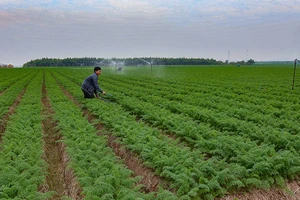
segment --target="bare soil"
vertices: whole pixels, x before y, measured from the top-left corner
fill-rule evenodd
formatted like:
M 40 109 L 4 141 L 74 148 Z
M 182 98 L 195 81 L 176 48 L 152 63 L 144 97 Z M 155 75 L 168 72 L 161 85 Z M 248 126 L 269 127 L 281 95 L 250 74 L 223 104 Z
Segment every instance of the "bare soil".
M 269 190 L 255 190 L 248 192 L 241 193 L 228 195 L 222 198 L 219 199 L 222 200 L 300 200 L 300 181 L 298 180 L 299 181 L 294 181 L 287 183 L 286 184 L 286 189 L 274 188 L 273 188 Z
M 64 143 L 59 142 L 62 138 L 60 132 L 55 130 L 56 124 L 52 117 L 54 112 L 51 108 L 50 102 L 47 97 L 47 93 L 45 83 L 43 83 L 42 92 L 42 102 L 44 106 L 43 108 L 42 115 L 44 118 L 42 122 L 43 129 L 44 143 L 44 159 L 47 164 L 47 171 L 46 182 L 40 189 L 41 192 L 51 191 L 55 191 L 55 193 L 51 199 L 56 200 L 62 199 L 63 196 L 67 196 L 73 199 L 83 199 L 83 195 L 79 195 L 82 191 L 74 175 L 73 170 L 67 167 L 69 160 L 68 156 L 66 152 Z
M 133 177 L 139 176 L 143 177 L 142 178 L 139 183 L 140 184 L 144 185 L 144 192 L 153 192 L 158 191 L 158 186 L 161 185 L 167 185 L 167 183 L 164 179 L 159 176 L 154 174 L 154 170 L 148 167 L 144 166 L 141 160 L 133 153 L 125 147 L 119 143 L 117 142 L 118 138 L 110 133 L 109 133 L 105 135 L 109 136 L 108 137 L 108 146 L 114 150 L 115 154 L 123 160 L 125 165 L 131 170 L 134 172 Z M 98 131 L 99 129 L 99 134 L 102 135 L 101 132 L 107 132 L 103 126 L 103 125 L 99 123 L 97 124 L 96 125 Z M 88 118 L 91 123 L 95 118 L 95 117 L 90 115 L 86 110 L 85 114 Z

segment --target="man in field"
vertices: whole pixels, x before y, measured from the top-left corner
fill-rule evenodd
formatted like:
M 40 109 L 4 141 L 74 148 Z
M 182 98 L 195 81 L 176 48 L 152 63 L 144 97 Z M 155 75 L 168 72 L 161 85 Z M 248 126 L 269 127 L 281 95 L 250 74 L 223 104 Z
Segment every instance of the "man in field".
M 87 77 L 83 82 L 81 88 L 84 94 L 84 98 L 95 98 L 94 93 L 97 97 L 97 92 L 100 92 L 102 94 L 106 94 L 106 92 L 101 89 L 98 84 L 98 77 L 101 73 L 101 68 L 97 66 L 97 67 L 94 68 L 94 73 Z

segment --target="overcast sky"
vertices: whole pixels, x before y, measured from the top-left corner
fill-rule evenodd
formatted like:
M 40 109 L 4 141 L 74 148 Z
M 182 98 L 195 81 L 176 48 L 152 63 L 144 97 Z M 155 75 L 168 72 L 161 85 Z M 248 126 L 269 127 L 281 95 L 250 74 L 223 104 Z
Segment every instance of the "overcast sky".
M 256 61 L 275 60 L 293 60 L 300 57 L 300 0 L 165 0 L 32 0 L 0 0 L 0 63 L 17 65 L 21 65 L 31 60 L 44 57 L 53 58 L 82 57 L 110 58 L 147 57 L 168 57 L 211 58 L 218 60 L 238 61 L 252 59 Z

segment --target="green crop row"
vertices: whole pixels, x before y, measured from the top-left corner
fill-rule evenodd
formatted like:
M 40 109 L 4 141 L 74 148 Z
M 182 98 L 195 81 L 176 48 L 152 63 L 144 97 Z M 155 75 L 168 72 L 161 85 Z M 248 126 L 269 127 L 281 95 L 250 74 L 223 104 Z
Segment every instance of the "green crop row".
M 268 187 L 275 181 L 280 185 L 284 181 L 281 175 L 276 174 L 275 179 L 268 174 L 264 174 L 265 171 L 270 169 L 270 167 L 265 168 L 269 163 L 276 164 L 277 159 L 278 160 L 290 154 L 287 151 L 277 155 L 275 151 L 270 147 L 260 147 L 251 149 L 252 157 L 248 160 L 243 160 L 249 155 L 244 153 L 239 155 L 240 160 L 249 165 L 246 161 L 252 160 L 259 155 L 260 160 L 256 159 L 258 161 L 252 170 L 247 170 L 247 166 L 240 165 L 236 163 L 231 164 L 217 158 L 205 159 L 203 152 L 196 149 L 192 151 L 188 148 L 180 147 L 180 144 L 167 138 L 160 134 L 159 130 L 154 129 L 146 125 L 136 121 L 135 117 L 126 112 L 117 104 L 106 103 L 93 100 L 91 101 L 82 101 L 93 114 L 99 117 L 100 121 L 110 127 L 116 135 L 123 139 L 123 141 L 131 150 L 140 154 L 147 164 L 155 169 L 162 176 L 170 179 L 174 182 L 172 186 L 178 189 L 178 195 L 199 196 L 206 198 L 224 194 L 229 189 L 253 186 L 260 187 Z M 61 84 L 78 99 L 82 98 L 82 94 L 77 92 L 79 88 L 78 82 L 68 81 L 65 76 L 60 76 L 55 73 L 55 77 L 60 80 Z M 214 145 L 218 145 L 218 141 L 215 141 Z M 279 170 L 283 167 L 278 164 Z M 230 148 L 232 142 L 227 145 Z M 232 175 L 230 171 L 236 171 Z M 290 174 L 296 174 L 293 170 Z M 134 102 L 133 98 L 128 99 Z M 230 141 L 229 139 L 222 144 Z M 274 173 L 277 173 L 274 167 Z
M 0 111 L 0 117 L 1 117 L 6 114 L 9 110 L 8 109 L 11 105 L 12 107 L 13 102 L 17 100 L 15 99 L 21 94 L 22 90 L 24 90 L 28 84 L 37 73 L 32 73 L 32 74 L 25 77 L 24 77 L 16 82 L 6 89 L 4 93 L 0 96 L 0 106 L 1 104 Z
M 235 102 L 232 104 L 230 104 L 231 107 L 235 105 L 239 107 L 239 103 L 242 106 L 253 106 L 258 107 L 263 106 L 267 106 L 275 109 L 282 106 L 286 106 L 286 103 L 290 103 L 295 104 L 297 101 L 297 93 L 289 92 L 282 90 L 272 89 L 277 86 L 274 83 L 271 90 L 262 91 L 257 89 L 253 90 L 249 84 L 245 86 L 245 84 L 236 81 L 232 81 L 232 83 L 226 83 L 230 85 L 217 85 L 205 82 L 206 81 L 198 81 L 194 83 L 189 81 L 179 82 L 178 84 L 178 80 L 168 79 L 154 79 L 139 77 L 132 77 L 124 79 L 122 76 L 113 76 L 108 79 L 106 79 L 104 83 L 109 82 L 113 80 L 124 83 L 128 83 L 132 85 L 148 89 L 155 88 L 158 93 L 169 96 L 175 94 L 179 94 L 184 95 L 185 98 L 183 100 L 189 101 L 189 98 L 195 99 L 195 97 L 198 97 L 198 100 L 206 99 L 207 100 L 205 104 L 215 107 L 219 101 L 224 102 L 226 105 L 231 102 Z M 268 111 L 268 109 L 261 109 L 261 111 Z M 285 95 L 282 95 L 283 91 Z M 193 101 L 192 101 L 194 103 L 198 103 Z
M 1 72 L 0 81 L 0 92 L 2 92 L 6 89 L 10 87 L 16 83 L 20 80 L 30 75 L 33 71 L 31 68 L 31 70 L 17 69 L 10 69 L 0 68 L 0 74 Z
M 15 113 L 11 116 L 6 129 L 2 138 L 2 142 L 0 146 L 0 199 L 46 199 L 51 196 L 51 192 L 47 193 L 42 193 L 38 191 L 40 186 L 45 182 L 45 168 L 46 164 L 42 158 L 43 154 L 42 123 L 41 113 L 42 109 L 41 99 L 42 91 L 41 87 L 42 79 L 41 71 L 39 69 L 35 77 L 30 82 L 27 87 L 26 91 L 19 105 L 15 110 Z M 14 92 L 18 95 L 22 87 L 19 91 L 14 88 Z M 22 83 L 28 82 L 28 79 L 24 79 Z
M 176 104 L 182 104 L 178 110 L 186 106 L 193 107 L 189 109 L 197 111 L 201 108 L 201 112 L 208 113 L 208 112 L 215 113 L 222 113 L 223 117 L 226 114 L 229 122 L 231 118 L 242 121 L 253 122 L 260 126 L 267 125 L 277 128 L 284 129 L 296 133 L 300 131 L 299 125 L 295 119 L 300 119 L 300 115 L 297 111 L 300 107 L 297 101 L 284 101 L 276 96 L 272 99 L 270 96 L 263 98 L 247 93 L 246 95 L 236 95 L 229 91 L 222 91 L 214 89 L 210 92 L 197 92 L 197 87 L 192 88 L 187 86 L 178 88 L 178 87 L 172 84 L 165 84 L 147 81 L 146 79 L 138 80 L 124 79 L 119 77 L 119 79 L 115 77 L 114 80 L 109 79 L 105 82 L 108 87 L 110 84 L 119 85 L 122 81 L 122 87 L 131 89 L 135 91 L 139 91 L 138 95 L 145 98 L 144 93 L 170 100 Z M 221 124 L 221 128 L 231 128 L 232 124 L 227 127 Z M 205 119 L 205 115 L 202 120 L 208 120 L 213 121 L 216 119 Z M 240 102 L 238 98 L 243 98 Z M 235 130 L 238 125 L 234 126 Z M 205 88 L 205 85 L 200 88 Z M 292 99 L 290 96 L 288 100 Z M 255 103 L 251 103 L 252 100 Z M 172 106 L 176 108 L 178 106 Z
M 126 168 L 122 162 L 120 162 L 111 149 L 107 147 L 107 137 L 97 135 L 97 131 L 93 125 L 89 123 L 85 117 L 82 117 L 82 111 L 69 99 L 65 95 L 53 77 L 48 71 L 46 74 L 46 82 L 47 90 L 52 107 L 55 112 L 55 118 L 57 121 L 58 126 L 63 136 L 63 141 L 66 145 L 67 152 L 70 157 L 70 165 L 74 170 L 74 172 L 83 190 L 83 194 L 86 199 L 153 199 L 155 194 L 157 199 L 164 199 L 167 197 L 172 197 L 172 193 L 165 191 L 161 191 L 157 194 L 153 193 L 146 194 L 139 192 L 140 186 L 135 186 L 139 178 L 131 178 L 132 172 Z M 54 78 L 59 78 L 56 74 Z
M 98 117 L 100 121 L 113 130 L 112 133 L 119 137 L 127 147 L 136 153 L 140 154 L 141 158 L 145 160 L 145 164 L 153 168 L 163 177 L 173 180 L 171 187 L 179 189 L 177 192 L 179 196 L 185 196 L 185 197 L 201 195 L 207 198 L 213 198 L 213 194 L 218 195 L 224 194 L 225 190 L 221 187 L 217 181 L 210 183 L 205 177 L 205 175 L 199 172 L 197 173 L 195 168 L 199 167 L 218 168 L 220 167 L 212 160 L 204 162 L 203 155 L 199 152 L 190 152 L 189 148 L 178 146 L 177 142 L 160 134 L 159 130 L 148 127 L 142 123 L 136 122 L 135 118 L 123 110 L 120 106 L 95 100 L 89 101 L 90 100 L 84 101 L 80 100 L 89 110 L 92 114 Z M 78 93 L 78 85 L 55 73 L 55 76 L 65 88 L 79 100 L 82 95 Z M 199 179 L 201 183 L 198 183 Z
M 80 70 L 65 74 L 64 70 L 59 70 L 60 77 L 55 72 L 55 77 L 87 108 L 93 110 L 98 110 L 97 106 L 100 106 L 99 113 L 95 113 L 106 126 L 112 128 L 114 134 L 120 137 L 126 146 L 139 154 L 145 160 L 145 164 L 153 167 L 162 176 L 170 179 L 174 188 L 178 189 L 178 195 L 183 197 L 196 195 L 202 197 L 216 196 L 234 188 L 254 187 L 268 187 L 274 183 L 283 185 L 284 179 L 296 177 L 299 173 L 299 156 L 296 149 L 298 148 L 296 135 L 298 123 L 285 126 L 274 124 L 277 122 L 284 123 L 296 118 L 290 112 L 297 109 L 297 105 L 288 106 L 274 99 L 264 110 L 262 105 L 255 106 L 255 102 L 265 103 L 267 94 L 257 95 L 250 98 L 246 94 L 254 94 L 255 89 L 249 88 L 252 93 L 243 92 L 247 85 L 240 89 L 234 87 L 226 92 L 219 90 L 220 83 L 204 85 L 199 88 L 205 90 L 203 97 L 205 101 L 201 101 L 201 90 L 196 88 L 195 95 L 188 95 L 188 89 L 192 89 L 193 82 L 185 82 L 179 91 L 174 86 L 176 82 L 169 85 L 170 79 L 140 78 L 127 76 L 109 75 L 108 77 L 102 76 L 103 87 L 118 97 L 117 101 L 122 107 L 117 104 L 107 107 L 103 105 L 87 105 L 81 94 L 80 85 L 85 76 L 91 72 L 84 73 Z M 154 159 L 151 155 L 153 149 L 159 149 L 158 152 L 167 150 L 147 144 L 146 154 L 139 146 L 143 139 L 160 143 L 161 137 L 158 132 L 154 135 L 158 140 L 149 136 L 148 132 L 153 132 L 153 128 L 148 129 L 148 124 L 140 128 L 141 120 L 137 125 L 133 114 L 137 114 L 152 123 L 152 127 L 163 128 L 185 139 L 194 148 L 190 153 L 190 149 L 184 157 L 188 158 L 196 152 L 201 156 L 201 160 L 194 160 L 196 166 L 191 168 L 192 172 L 198 172 L 191 175 L 180 166 L 175 169 L 171 163 L 182 163 L 171 158 L 166 162 L 160 160 L 160 158 L 168 159 L 163 154 L 153 153 L 158 154 Z M 275 113 L 280 116 L 266 126 L 253 116 L 253 120 L 246 120 L 247 111 L 253 112 L 253 108 L 260 109 L 257 117 L 263 117 L 267 121 L 273 118 L 266 113 Z M 205 172 L 203 185 L 198 186 L 192 180 L 198 179 L 200 173 Z M 202 157 L 206 162 L 206 170 L 200 165 L 205 165 L 201 161 Z M 173 148 L 172 142 L 168 142 L 166 148 Z M 252 141 L 250 146 L 249 136 L 259 145 L 257 146 Z M 279 92 L 268 92 L 273 96 L 279 95 Z M 180 157 L 185 165 L 189 165 L 184 158 Z M 245 110 L 240 111 L 237 106 L 243 106 Z M 264 127 L 264 132 L 254 127 Z M 211 160 L 217 168 L 211 168 Z M 204 185 L 209 186 L 207 190 L 203 190 Z M 197 104 L 196 96 L 202 104 Z M 205 140 L 201 139 L 201 133 L 205 136 Z M 175 146 L 181 146 L 182 144 L 175 142 Z M 113 111 L 102 113 L 105 109 Z M 208 157 L 204 158 L 204 153 L 208 153 Z M 213 101 L 209 103 L 210 94 Z M 146 135 L 140 136 L 136 131 Z M 233 170 L 240 175 L 232 174 Z M 293 95 L 290 102 L 294 103 Z M 186 185 L 189 180 L 192 184 Z M 228 181 L 226 186 L 223 181 Z M 267 84 L 270 88 L 273 84 Z M 221 160 L 224 156 L 227 160 Z M 138 135 L 139 139 L 133 137 Z M 273 143 L 277 144 L 275 149 Z M 284 101 L 285 97 L 279 100 Z M 219 91 L 221 95 L 217 96 Z M 231 106 L 233 111 L 229 110 Z
M 186 109 L 197 120 L 207 121 L 211 122 L 213 126 L 220 130 L 239 132 L 244 132 L 243 128 L 249 129 L 247 124 L 249 123 L 251 128 L 254 122 L 257 127 L 266 127 L 267 132 L 277 132 L 287 134 L 287 132 L 294 134 L 298 133 L 300 129 L 299 122 L 300 116 L 299 112 L 295 112 L 300 108 L 294 93 L 286 93 L 286 95 L 266 95 L 264 92 L 250 91 L 250 85 L 246 91 L 233 92 L 238 88 L 238 83 L 233 86 L 233 82 L 230 90 L 225 90 L 219 86 L 214 88 L 206 83 L 202 85 L 196 85 L 192 82 L 176 84 L 176 82 L 169 79 L 155 79 L 136 77 L 125 78 L 122 76 L 111 76 L 103 81 L 104 88 L 112 84 L 119 85 L 122 83 L 122 88 L 131 89 L 138 92 L 134 93 L 142 98 L 147 99 L 144 94 L 150 94 L 155 97 L 157 102 L 157 97 L 170 100 L 174 103 L 169 104 L 173 108 L 168 108 L 178 113 L 182 108 L 187 107 Z M 77 75 L 83 79 L 82 74 Z M 228 120 L 222 120 L 225 116 Z M 248 134 L 249 130 L 244 133 Z M 283 100 L 281 97 L 285 97 Z M 177 105 L 181 105 L 179 108 Z
M 137 110 L 143 110 L 147 109 L 147 113 L 139 113 L 145 117 L 151 117 L 155 122 L 155 118 L 164 116 L 164 120 L 168 116 L 175 115 L 169 112 L 171 111 L 179 114 L 178 124 L 182 121 L 177 132 L 183 127 L 187 130 L 193 128 L 196 136 L 200 132 L 207 132 L 207 135 L 211 134 L 211 130 L 201 122 L 204 122 L 216 130 L 222 132 L 222 135 L 226 134 L 242 136 L 246 139 L 250 139 L 257 142 L 258 144 L 265 143 L 272 145 L 275 145 L 275 150 L 290 150 L 296 152 L 300 152 L 300 136 L 295 134 L 290 133 L 284 130 L 278 130 L 268 124 L 266 126 L 254 124 L 254 123 L 237 119 L 229 116 L 225 113 L 203 108 L 177 101 L 171 101 L 165 98 L 147 93 L 142 95 L 140 90 L 146 90 L 143 88 L 139 89 L 126 87 L 127 85 L 121 87 L 117 85 L 107 85 L 108 89 L 115 91 L 116 95 L 128 102 L 132 106 L 128 109 Z M 187 115 L 193 118 L 195 122 L 189 125 L 183 125 L 192 119 L 179 115 Z M 193 132 L 189 131 L 182 134 L 184 135 L 193 134 Z M 139 100 L 132 101 L 133 97 L 139 98 Z M 136 105 L 141 105 L 139 109 L 135 109 Z M 149 102 L 148 106 L 144 106 L 145 102 Z M 170 128 L 175 126 L 169 123 Z M 201 126 L 197 126 L 200 122 Z M 165 122 L 159 122 L 162 123 L 168 124 Z M 295 125 L 298 122 L 294 122 Z M 296 130 L 292 130 L 293 133 Z M 196 138 L 190 138 L 194 140 Z M 174 128 L 172 128 L 173 132 Z
M 104 68 L 100 81 L 101 87 L 116 97 L 116 103 L 94 99 L 84 99 L 79 86 L 85 77 L 92 73 L 92 69 L 79 69 L 52 68 L 46 70 L 45 79 L 48 97 L 55 112 L 54 118 L 63 137 L 60 142 L 66 143 L 66 150 L 70 158 L 69 167 L 73 169 L 86 199 L 211 199 L 237 189 L 268 188 L 275 184 L 282 186 L 287 179 L 299 178 L 300 169 L 299 146 L 299 115 L 298 91 L 289 91 L 289 69 L 236 68 L 191 68 L 167 67 L 157 68 L 149 75 L 137 73 L 138 68 L 132 68 L 123 72 L 117 72 Z M 0 146 L 0 197 L 14 199 L 41 199 L 50 198 L 52 192 L 44 194 L 38 192 L 38 187 L 44 182 L 45 163 L 41 161 L 42 145 L 37 144 L 42 134 L 40 114 L 41 72 L 35 69 L 29 76 L 29 71 L 22 70 L 24 77 L 16 74 L 14 69 L 11 74 L 4 70 L 0 77 L 0 99 L 6 107 L 2 109 L 4 114 L 22 92 L 26 91 L 21 103 L 10 118 Z M 81 106 L 98 118 L 95 122 L 100 122 L 110 129 L 112 134 L 118 137 L 118 141 L 142 159 L 145 165 L 154 169 L 156 173 L 169 182 L 168 189 L 173 189 L 176 195 L 161 188 L 158 192 L 146 194 L 139 191 L 141 186 L 136 186 L 138 178 L 131 178 L 132 174 L 107 146 L 107 136 L 98 135 L 95 127 L 82 116 L 83 111 L 72 102 L 63 92 L 58 83 L 74 97 Z M 177 139 L 171 139 L 161 132 L 177 135 Z M 32 165 L 33 161 L 35 157 L 37 165 Z M 28 79 L 38 74 L 38 78 Z M 16 138 L 21 141 L 15 141 L 11 138 Z M 24 188 L 25 182 L 29 188 Z M 34 85 L 37 89 L 33 93 Z M 22 125 L 18 125 L 19 120 Z
M 138 115 L 144 119 L 151 122 L 155 126 L 161 127 L 183 138 L 197 148 L 214 156 L 217 155 L 229 162 L 244 164 L 249 171 L 270 178 L 275 174 L 281 174 L 283 177 L 288 178 L 294 177 L 299 172 L 300 166 L 299 147 L 300 145 L 298 135 L 285 134 L 283 133 L 276 135 L 276 132 L 269 131 L 267 136 L 267 132 L 258 136 L 254 126 L 250 127 L 253 133 L 231 135 L 211 129 L 209 126 L 199 124 L 188 117 L 180 113 L 185 109 L 184 106 L 171 102 L 166 103 L 162 98 L 156 99 L 151 96 L 153 95 L 144 95 L 140 97 L 141 101 L 132 97 L 137 90 L 127 89 L 119 87 L 122 93 L 114 92 L 119 97 L 118 102 L 132 112 Z M 269 162 L 271 163 L 263 172 L 259 172 L 260 169 L 256 167 L 262 162 Z M 166 108 L 171 107 L 175 110 L 178 106 L 178 114 L 171 113 L 170 111 L 155 105 L 164 104 Z M 241 157 L 254 157 L 250 161 L 249 159 L 246 166 L 244 160 L 240 160 Z M 261 158 L 261 157 L 266 151 L 271 152 L 266 160 Z M 248 140 L 252 137 L 256 140 L 260 139 L 259 146 L 255 143 Z M 293 164 L 282 166 L 282 162 L 288 163 L 292 161 Z M 274 146 L 281 150 L 276 153 Z M 224 122 L 228 122 L 226 117 L 222 117 Z M 254 151 L 258 155 L 254 156 Z M 286 153 L 281 154 L 282 150 Z M 245 127 L 241 125 L 237 127 Z M 124 96 L 125 93 L 129 96 Z

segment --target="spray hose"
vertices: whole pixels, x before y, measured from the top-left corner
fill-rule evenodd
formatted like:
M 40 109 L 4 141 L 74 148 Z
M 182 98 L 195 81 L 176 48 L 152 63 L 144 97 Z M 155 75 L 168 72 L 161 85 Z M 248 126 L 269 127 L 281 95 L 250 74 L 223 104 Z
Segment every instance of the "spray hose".
M 98 98 L 107 102 L 114 103 L 118 100 L 111 94 L 106 94 L 104 95 L 97 95 Z

